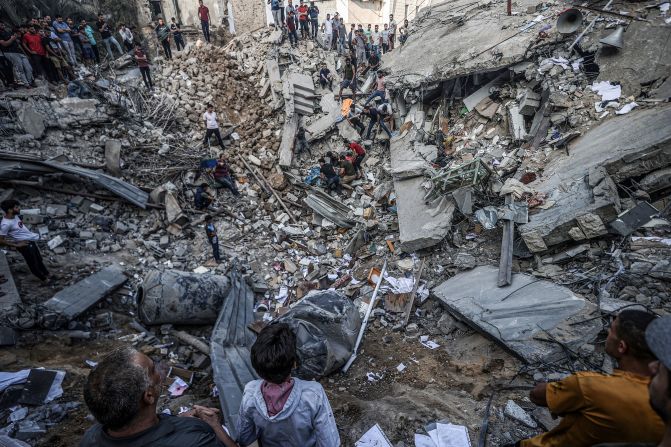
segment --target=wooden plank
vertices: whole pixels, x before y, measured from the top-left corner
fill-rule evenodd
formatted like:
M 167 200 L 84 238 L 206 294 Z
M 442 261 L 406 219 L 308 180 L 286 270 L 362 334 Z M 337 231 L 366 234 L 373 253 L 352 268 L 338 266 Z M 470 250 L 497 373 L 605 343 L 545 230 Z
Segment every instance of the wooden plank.
M 512 219 L 504 220 L 502 241 L 498 279 L 498 286 L 501 287 L 512 284 L 512 263 L 513 251 L 514 229 L 514 223 Z M 513 202 L 512 194 L 506 194 L 505 199 L 505 204 L 510 206 Z
M 22 303 L 8 264 L 6 256 L 4 252 L 0 251 L 0 275 L 7 279 L 6 283 L 0 284 L 0 291 L 6 293 L 0 299 L 0 310 L 7 310 L 12 308 L 16 304 Z
M 115 266 L 110 266 L 58 292 L 43 305 L 47 308 L 62 315 L 70 320 L 75 318 L 93 306 L 120 286 L 126 282 L 127 278 L 119 268 Z
M 413 289 L 409 300 L 408 301 L 406 309 L 404 314 L 402 327 L 405 327 L 408 323 L 412 309 L 415 299 L 421 277 L 424 268 L 425 262 L 423 258 L 419 268 L 419 269 L 415 278 Z

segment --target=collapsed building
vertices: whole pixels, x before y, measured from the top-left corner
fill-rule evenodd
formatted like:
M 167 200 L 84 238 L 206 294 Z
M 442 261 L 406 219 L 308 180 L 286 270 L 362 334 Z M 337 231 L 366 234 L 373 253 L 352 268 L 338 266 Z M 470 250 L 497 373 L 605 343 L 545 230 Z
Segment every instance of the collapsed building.
M 86 427 L 53 431 L 68 416 L 84 422 L 87 412 L 81 405 L 81 381 L 102 351 L 124 343 L 169 360 L 171 390 L 162 406 L 176 414 L 182 406 L 205 401 L 219 405 L 233 430 L 242 389 L 256 375 L 248 359 L 255 334 L 268 320 L 288 321 L 300 335 L 303 377 L 320 379 L 330 395 L 344 445 L 352 445 L 374 426 L 396 443 L 411 443 L 414 434 L 430 433 L 441 419 L 464 426 L 469 434 L 499 446 L 554 426 L 548 412 L 530 407 L 519 390 L 534 380 L 555 380 L 574 370 L 612 368 L 599 340 L 607 315 L 633 305 L 667 314 L 671 297 L 669 257 L 670 135 L 668 28 L 662 7 L 642 3 L 571 9 L 562 4 L 517 2 L 508 16 L 502 3 L 457 1 L 429 5 L 412 20 L 406 43 L 382 57 L 397 134 L 366 140 L 365 178 L 355 180 L 343 198 L 326 194 L 312 175 L 318 157 L 328 151 L 341 152 L 349 141 L 362 139 L 342 116 L 337 95 L 317 83 L 322 62 L 340 82 L 342 56 L 311 40 L 292 50 L 281 32 L 236 25 L 237 37 L 227 36 L 223 47 L 194 42 L 170 61 L 155 59 L 156 93 L 143 92 L 139 72 L 122 58 L 105 75 L 83 75 L 85 91 L 74 97 L 52 87 L 1 92 L 0 180 L 3 197 L 21 200 L 25 222 L 45 239 L 49 261 L 62 277 L 50 287 L 38 288 L 15 253 L 0 254 L 0 272 L 11 280 L 3 284 L 1 343 L 18 353 L 1 357 L 5 369 L 67 369 L 61 402 L 35 398 L 24 404 L 25 382 L 17 382 L 3 409 L 7 436 L 37 445 L 73 445 Z M 213 264 L 203 228 L 204 213 L 193 207 L 194 188 L 208 176 L 199 167 L 224 152 L 244 197 L 236 202 L 222 191 L 211 214 L 217 221 L 226 261 Z M 214 103 L 222 128 L 224 148 L 202 145 L 202 111 L 205 103 Z M 61 363 L 20 351 L 42 344 L 60 353 Z M 313 153 L 295 155 L 295 135 L 302 125 Z M 372 90 L 373 75 L 360 78 L 364 95 Z M 72 346 L 85 350 L 86 362 L 67 354 Z

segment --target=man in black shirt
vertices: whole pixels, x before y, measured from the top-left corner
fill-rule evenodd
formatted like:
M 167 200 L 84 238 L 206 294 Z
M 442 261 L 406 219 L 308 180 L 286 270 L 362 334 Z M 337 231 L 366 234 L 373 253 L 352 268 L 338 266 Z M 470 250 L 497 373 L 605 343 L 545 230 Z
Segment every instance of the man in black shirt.
M 175 21 L 177 20 L 172 16 L 170 28 L 174 39 L 177 50 L 178 51 L 185 48 L 185 44 L 183 36 L 181 30 L 181 25 Z
M 363 113 L 370 116 L 370 120 L 365 138 L 368 139 L 370 138 L 371 131 L 375 124 L 379 122 L 380 127 L 387 133 L 391 140 L 392 136 L 391 132 L 384 123 L 383 118 L 380 112 L 374 107 L 366 105 Z
M 34 80 L 32 67 L 28 59 L 22 50 L 19 45 L 20 41 L 19 35 L 6 28 L 4 23 L 0 22 L 0 49 L 6 58 L 13 66 L 17 82 L 25 86 L 34 86 Z
M 322 178 L 326 181 L 326 185 L 328 190 L 334 190 L 338 193 L 341 193 L 341 189 L 340 178 L 336 172 L 332 164 L 330 159 L 328 164 L 324 158 L 319 158 L 320 167 L 320 171 Z
M 170 36 L 171 32 L 170 28 L 165 23 L 163 19 L 159 19 L 158 24 L 155 30 L 157 37 L 163 48 L 165 55 L 167 59 L 172 59 L 172 56 L 170 42 Z
M 157 366 L 150 358 L 131 347 L 124 347 L 112 352 L 101 361 L 90 373 L 84 388 L 84 399 L 90 411 L 99 423 L 87 431 L 80 443 L 80 447 L 143 447 L 151 445 L 166 447 L 237 447 L 236 443 L 227 435 L 220 423 L 219 410 L 197 406 L 192 410 L 179 417 L 156 413 L 157 403 L 161 393 L 162 377 Z
M 117 49 L 121 57 L 124 54 L 120 44 L 119 43 L 112 34 L 112 30 L 111 26 L 107 23 L 103 15 L 99 13 L 98 17 L 97 28 L 100 33 L 106 48 L 107 53 L 110 59 L 110 60 L 114 60 L 114 56 L 111 47 L 113 44 Z

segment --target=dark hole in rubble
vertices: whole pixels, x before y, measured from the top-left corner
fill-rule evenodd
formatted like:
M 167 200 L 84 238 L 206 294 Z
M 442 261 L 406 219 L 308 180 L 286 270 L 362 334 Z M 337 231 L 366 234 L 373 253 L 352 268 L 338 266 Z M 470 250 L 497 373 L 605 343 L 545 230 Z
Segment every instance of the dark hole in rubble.
M 600 68 L 596 61 L 596 52 L 588 52 L 583 50 L 577 45 L 575 48 L 576 52 L 583 58 L 582 66 L 583 64 L 583 69 L 588 79 L 592 80 L 597 78 L 600 72 Z

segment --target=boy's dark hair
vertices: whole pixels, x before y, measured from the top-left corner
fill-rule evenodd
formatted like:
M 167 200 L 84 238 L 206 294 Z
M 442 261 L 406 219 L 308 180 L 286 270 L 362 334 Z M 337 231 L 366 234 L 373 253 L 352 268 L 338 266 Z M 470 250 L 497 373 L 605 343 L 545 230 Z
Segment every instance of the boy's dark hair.
M 320 163 L 324 163 L 326 162 L 324 158 L 322 157 L 318 159 L 319 164 Z
M 204 219 L 204 221 L 208 222 L 212 220 L 212 216 L 210 215 L 206 215 Z
M 20 205 L 18 201 L 13 199 L 9 199 L 0 203 L 0 208 L 6 213 L 10 210 L 14 208 L 15 206 Z
M 296 346 L 296 336 L 290 326 L 284 323 L 276 323 L 266 327 L 259 334 L 251 349 L 251 359 L 252 365 L 259 376 L 270 383 L 279 384 L 283 383 L 290 375 L 293 368 L 298 360 Z
M 340 159 L 342 160 L 346 160 L 347 156 L 344 152 L 343 154 L 340 155 Z
M 211 108 L 214 106 L 210 103 L 207 103 L 206 106 L 206 108 Z
M 654 361 L 656 357 L 648 347 L 645 337 L 645 333 L 647 326 L 657 317 L 653 314 L 645 311 L 632 309 L 627 309 L 619 313 L 617 317 L 616 334 L 617 338 L 626 342 L 629 354 L 637 359 Z
M 199 186 L 202 188 L 207 188 L 209 185 L 206 183 L 201 183 Z

